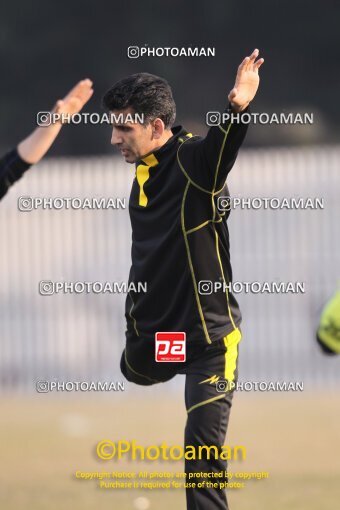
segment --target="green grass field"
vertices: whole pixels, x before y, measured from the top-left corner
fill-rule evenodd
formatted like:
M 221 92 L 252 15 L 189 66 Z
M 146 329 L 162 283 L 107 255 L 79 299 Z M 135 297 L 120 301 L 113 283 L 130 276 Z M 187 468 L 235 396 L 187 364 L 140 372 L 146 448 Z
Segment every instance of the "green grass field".
M 132 510 L 136 508 L 134 501 L 139 497 L 149 498 L 149 510 L 185 510 L 185 490 L 134 490 L 100 489 L 96 481 L 75 480 L 75 471 L 183 471 L 182 462 L 167 463 L 122 461 L 99 461 L 95 453 L 95 446 L 101 439 L 134 439 L 141 445 L 159 444 L 165 441 L 169 444 L 182 444 L 183 429 L 186 418 L 181 396 L 167 395 L 162 400 L 149 392 L 143 400 L 123 395 L 94 399 L 77 399 L 72 395 L 57 397 L 45 394 L 32 397 L 1 397 L 1 431 L 0 508 L 4 510 Z M 229 465 L 230 471 L 269 471 L 269 480 L 249 481 L 244 489 L 228 491 L 231 510 L 330 510 L 338 507 L 340 499 L 340 412 L 339 397 L 335 394 L 303 394 L 239 394 L 235 396 L 227 444 L 246 446 L 248 458 L 242 462 L 234 462 Z

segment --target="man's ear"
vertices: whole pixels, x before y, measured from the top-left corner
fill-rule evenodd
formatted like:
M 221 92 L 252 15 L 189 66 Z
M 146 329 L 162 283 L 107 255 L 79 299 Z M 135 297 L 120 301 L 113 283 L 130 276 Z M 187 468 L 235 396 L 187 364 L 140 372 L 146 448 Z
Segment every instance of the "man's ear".
M 158 118 L 154 120 L 152 124 L 152 130 L 153 138 L 155 139 L 159 139 L 163 135 L 165 128 L 164 122 L 159 118 Z

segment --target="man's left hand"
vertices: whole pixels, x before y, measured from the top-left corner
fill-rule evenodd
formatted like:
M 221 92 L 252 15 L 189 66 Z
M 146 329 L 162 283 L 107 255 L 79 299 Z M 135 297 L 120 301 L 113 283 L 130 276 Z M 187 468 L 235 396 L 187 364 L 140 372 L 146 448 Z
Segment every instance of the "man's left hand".
M 228 98 L 231 104 L 233 111 L 240 112 L 245 109 L 254 98 L 259 86 L 259 74 L 258 70 L 265 60 L 263 58 L 256 60 L 259 54 L 259 50 L 255 49 L 252 54 L 243 60 L 238 68 L 234 88 L 229 92 Z

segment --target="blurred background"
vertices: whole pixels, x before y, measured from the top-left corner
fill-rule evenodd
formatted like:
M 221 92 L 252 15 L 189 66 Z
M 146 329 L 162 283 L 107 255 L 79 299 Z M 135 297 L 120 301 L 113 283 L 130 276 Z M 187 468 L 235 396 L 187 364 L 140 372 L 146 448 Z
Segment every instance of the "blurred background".
M 160 2 L 125 0 L 103 0 L 97 3 L 87 0 L 68 2 L 61 0 L 55 8 L 42 0 L 22 2 L 15 0 L 0 10 L 1 106 L 0 149 L 11 147 L 16 138 L 27 134 L 35 123 L 37 111 L 49 110 L 57 99 L 82 77 L 90 77 L 94 82 L 95 94 L 85 111 L 101 112 L 101 97 L 106 90 L 121 78 L 136 72 L 148 72 L 165 77 L 172 86 L 178 112 L 177 120 L 203 134 L 206 112 L 224 107 L 227 95 L 234 83 L 235 72 L 241 60 L 257 46 L 266 63 L 261 69 L 261 86 L 253 106 L 253 111 L 264 112 L 298 111 L 314 113 L 315 122 L 311 127 L 299 128 L 264 126 L 250 130 L 246 145 L 281 145 L 325 143 L 337 143 L 340 131 L 340 106 L 336 100 L 340 78 L 338 21 L 340 14 L 340 5 L 336 0 L 283 2 L 276 0 L 263 0 L 259 3 L 247 0 L 241 2 L 216 0 L 214 4 L 201 0 L 194 2 L 171 1 L 171 7 Z M 67 136 L 60 137 L 50 154 L 55 155 L 111 154 L 108 127 L 83 125 L 68 130 Z M 153 58 L 127 59 L 127 47 L 136 46 L 213 47 L 217 50 L 214 58 Z
M 260 87 L 252 111 L 314 113 L 314 124 L 289 126 L 265 125 L 252 126 L 227 183 L 234 197 L 323 198 L 324 210 L 233 210 L 229 222 L 234 281 L 304 281 L 305 294 L 236 294 L 243 314 L 243 338 L 240 350 L 240 381 L 304 382 L 304 392 L 276 393 L 238 392 L 235 396 L 227 444 L 245 444 L 249 457 L 234 469 L 246 471 L 269 471 L 269 480 L 248 483 L 244 489 L 230 492 L 231 509 L 333 509 L 339 499 L 339 381 L 340 358 L 323 356 L 314 339 L 322 307 L 336 289 L 340 278 L 339 268 L 340 106 L 336 100 L 339 83 L 339 33 L 337 23 L 340 13 L 339 2 L 230 1 L 157 3 L 149 1 L 60 2 L 53 6 L 39 0 L 23 4 L 15 0 L 0 9 L 0 59 L 2 66 L 0 105 L 0 154 L 12 148 L 34 128 L 37 112 L 49 110 L 80 78 L 90 77 L 96 91 L 84 112 L 101 112 L 101 96 L 114 82 L 132 73 L 144 71 L 165 77 L 172 86 L 177 106 L 177 121 L 196 134 L 206 134 L 205 112 L 223 109 L 240 61 L 257 46 L 265 62 L 261 69 Z M 104 509 L 156 509 L 185 508 L 184 491 L 100 491 L 94 482 L 81 482 L 73 476 L 76 470 L 183 470 L 180 464 L 100 464 L 93 451 L 100 439 L 136 439 L 142 444 L 182 444 L 185 417 L 182 376 L 164 385 L 143 389 L 125 382 L 125 392 L 36 394 L 36 381 L 122 381 L 118 363 L 124 344 L 124 294 L 64 294 L 40 296 L 39 281 L 127 281 L 130 264 L 131 235 L 128 209 L 18 211 L 18 197 L 108 197 L 128 199 L 135 169 L 118 158 L 110 144 L 110 126 L 89 124 L 65 127 L 46 158 L 24 176 L 1 202 L 0 227 L 0 385 L 2 460 L 0 471 L 0 504 L 5 510 Z M 128 46 L 216 47 L 214 58 L 157 57 L 127 58 Z

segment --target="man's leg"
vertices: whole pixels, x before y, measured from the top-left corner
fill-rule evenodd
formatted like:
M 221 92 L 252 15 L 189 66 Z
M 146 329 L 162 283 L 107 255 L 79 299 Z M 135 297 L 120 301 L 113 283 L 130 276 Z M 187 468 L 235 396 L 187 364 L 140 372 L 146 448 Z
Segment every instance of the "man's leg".
M 168 381 L 176 375 L 176 367 L 173 365 L 179 365 L 176 363 L 157 363 L 155 360 L 155 345 L 154 341 L 146 340 L 140 337 L 131 336 L 127 336 L 126 345 L 121 358 L 120 365 L 121 371 L 127 380 L 136 384 L 146 386 Z
M 241 337 L 240 330 L 236 330 L 222 340 L 204 348 L 201 356 L 191 363 L 186 373 L 185 400 L 188 415 L 185 433 L 185 445 L 195 446 L 196 454 L 199 446 L 216 446 L 218 451 L 224 445 L 232 402 L 233 391 L 219 392 L 223 387 L 222 381 L 227 380 L 235 383 L 237 376 L 238 343 Z M 228 505 L 224 488 L 204 488 L 186 489 L 187 510 L 228 510 Z M 186 460 L 185 467 L 187 475 L 187 481 L 221 483 L 228 481 L 226 475 L 221 478 L 193 478 L 189 480 L 189 473 L 210 472 L 227 472 L 227 462 L 215 457 L 214 449 L 210 449 L 210 458 L 204 449 L 202 453 L 202 458 L 198 460 Z

